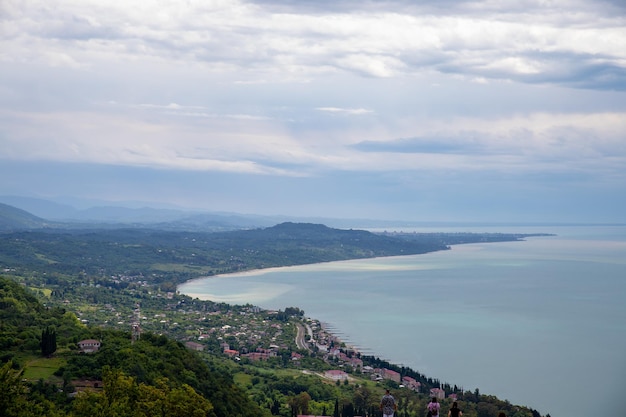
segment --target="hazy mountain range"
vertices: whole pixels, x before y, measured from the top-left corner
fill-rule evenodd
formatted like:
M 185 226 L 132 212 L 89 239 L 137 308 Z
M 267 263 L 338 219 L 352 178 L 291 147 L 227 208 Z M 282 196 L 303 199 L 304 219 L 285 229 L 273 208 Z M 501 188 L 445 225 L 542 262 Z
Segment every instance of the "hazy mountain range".
M 224 212 L 210 212 L 177 207 L 151 207 L 149 202 L 131 202 L 115 203 L 103 201 L 93 201 L 68 198 L 66 202 L 62 202 L 30 197 L 14 196 L 0 196 L 0 231 L 45 228 L 110 228 L 131 227 L 186 231 L 201 231 L 210 232 L 269 227 L 284 222 L 294 222 L 323 224 L 333 228 L 387 229 L 391 231 L 422 227 L 489 226 L 512 225 L 537 226 L 542 225 L 554 225 L 555 223 L 514 223 L 458 222 L 404 221 L 400 219 L 393 220 L 379 219 L 354 219 L 315 217 L 300 217 L 276 214 L 272 216 Z
M 272 226 L 279 223 L 292 221 L 301 222 L 322 223 L 330 226 L 343 228 L 362 227 L 384 227 L 397 225 L 397 222 L 381 220 L 359 219 L 302 218 L 282 215 L 268 216 L 249 214 L 197 211 L 181 208 L 158 208 L 150 207 L 145 203 L 130 202 L 123 205 L 114 205 L 109 202 L 96 202 L 76 201 L 79 208 L 72 204 L 36 198 L 15 196 L 0 196 L 0 230 L 48 228 L 85 228 L 146 227 L 170 230 L 222 231 Z

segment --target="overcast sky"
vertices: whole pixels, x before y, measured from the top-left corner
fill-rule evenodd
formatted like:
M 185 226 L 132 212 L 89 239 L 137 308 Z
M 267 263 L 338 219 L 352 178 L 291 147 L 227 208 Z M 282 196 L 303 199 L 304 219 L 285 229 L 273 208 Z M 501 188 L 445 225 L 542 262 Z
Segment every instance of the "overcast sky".
M 626 3 L 621 0 L 412 1 L 270 0 L 247 1 L 1 0 L 0 5 L 0 194 L 49 198 L 70 197 L 245 213 L 429 221 L 541 221 L 626 222 Z

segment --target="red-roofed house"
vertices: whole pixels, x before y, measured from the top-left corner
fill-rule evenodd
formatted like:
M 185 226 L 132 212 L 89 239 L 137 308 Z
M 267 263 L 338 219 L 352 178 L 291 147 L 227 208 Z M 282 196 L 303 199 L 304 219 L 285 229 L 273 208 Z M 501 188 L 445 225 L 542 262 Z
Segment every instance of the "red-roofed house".
M 382 373 L 381 373 L 383 378 L 392 380 L 396 382 L 400 383 L 401 379 L 401 375 L 397 372 L 389 369 L 384 368 L 386 369 L 382 369 Z
M 239 351 L 231 349 L 224 349 L 224 354 L 230 357 L 234 357 L 239 356 Z
M 402 382 L 405 386 L 414 391 L 419 392 L 421 385 L 422 384 L 413 378 L 408 376 L 406 376 L 402 378 Z
M 348 379 L 348 375 L 346 372 L 339 370 L 327 370 L 329 371 L 325 371 L 324 376 L 334 380 L 344 380 Z
M 441 400 L 445 399 L 445 391 L 439 388 L 432 388 L 430 391 L 430 396 L 438 399 Z

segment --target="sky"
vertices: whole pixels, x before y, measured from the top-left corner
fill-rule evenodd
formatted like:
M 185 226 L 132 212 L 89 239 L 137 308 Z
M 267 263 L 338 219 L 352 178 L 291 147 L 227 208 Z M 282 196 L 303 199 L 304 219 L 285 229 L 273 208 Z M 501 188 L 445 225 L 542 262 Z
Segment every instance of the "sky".
M 0 194 L 60 200 L 71 199 L 254 214 L 419 221 L 567 222 L 626 223 L 626 2 L 619 0 L 427 0 L 423 1 L 197 0 L 174 1 L 154 0 L 1 0 L 0 5 Z

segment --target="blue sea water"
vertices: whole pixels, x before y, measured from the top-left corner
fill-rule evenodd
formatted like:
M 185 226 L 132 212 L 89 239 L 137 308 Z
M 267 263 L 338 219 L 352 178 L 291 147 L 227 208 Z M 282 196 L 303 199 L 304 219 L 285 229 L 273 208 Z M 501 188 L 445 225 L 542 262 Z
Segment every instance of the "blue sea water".
M 414 369 L 428 376 L 471 390 L 479 388 L 482 394 L 492 394 L 516 404 L 529 406 L 553 417 L 580 417 L 598 414 L 601 409 L 606 415 L 622 415 L 626 405 L 622 395 L 626 378 L 626 226 L 579 226 L 501 227 L 420 229 L 419 231 L 465 231 L 486 232 L 553 233 L 557 236 L 529 238 L 521 242 L 456 245 L 450 250 L 420 255 L 347 261 L 274 269 L 193 280 L 179 287 L 180 292 L 201 298 L 237 304 L 249 303 L 272 309 L 283 309 L 290 306 L 301 307 L 308 316 L 330 324 L 345 342 L 355 345 L 362 351 Z

